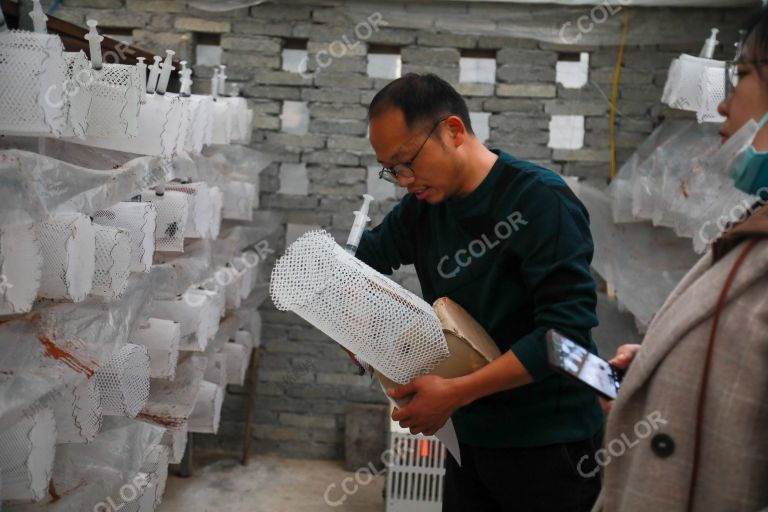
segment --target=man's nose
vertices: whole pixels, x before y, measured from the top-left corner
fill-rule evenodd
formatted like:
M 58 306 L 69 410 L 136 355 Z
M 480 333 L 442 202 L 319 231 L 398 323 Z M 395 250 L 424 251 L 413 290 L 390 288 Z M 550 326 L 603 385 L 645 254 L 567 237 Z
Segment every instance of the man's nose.
M 412 182 L 415 178 L 415 176 L 407 177 L 401 176 L 403 175 L 398 174 L 396 177 L 398 186 L 403 187 L 405 187 Z

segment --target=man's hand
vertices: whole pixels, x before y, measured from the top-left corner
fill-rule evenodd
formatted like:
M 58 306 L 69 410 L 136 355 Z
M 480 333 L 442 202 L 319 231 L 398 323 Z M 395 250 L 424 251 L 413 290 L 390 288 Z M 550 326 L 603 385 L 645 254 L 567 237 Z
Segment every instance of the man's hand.
M 409 428 L 412 434 L 434 435 L 448 420 L 455 411 L 462 405 L 457 387 L 451 379 L 446 379 L 432 375 L 417 378 L 408 384 L 387 390 L 387 394 L 393 398 L 404 398 L 412 395 L 411 401 L 401 409 L 395 409 L 391 418 L 399 423 L 402 428 Z
M 641 346 L 638 344 L 626 344 L 619 347 L 615 357 L 609 361 L 610 364 L 624 370 L 628 369 L 635 357 Z M 612 401 L 607 401 L 600 397 L 600 402 L 603 409 L 606 413 L 610 412 L 612 405 Z

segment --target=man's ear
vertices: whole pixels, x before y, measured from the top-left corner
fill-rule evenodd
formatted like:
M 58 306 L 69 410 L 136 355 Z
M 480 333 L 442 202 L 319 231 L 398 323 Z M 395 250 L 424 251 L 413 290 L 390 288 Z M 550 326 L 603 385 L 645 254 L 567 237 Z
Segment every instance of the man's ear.
M 448 117 L 445 122 L 449 133 L 450 134 L 453 147 L 458 148 L 466 142 L 467 134 L 466 128 L 463 122 L 459 116 L 451 115 L 453 116 Z

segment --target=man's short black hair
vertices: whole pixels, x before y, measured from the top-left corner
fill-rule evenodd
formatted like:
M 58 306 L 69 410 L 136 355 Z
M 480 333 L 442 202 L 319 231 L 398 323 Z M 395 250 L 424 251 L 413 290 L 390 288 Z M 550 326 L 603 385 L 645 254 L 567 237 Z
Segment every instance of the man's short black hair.
M 368 111 L 369 120 L 374 118 L 393 107 L 402 110 L 408 129 L 420 124 L 429 125 L 449 115 L 455 115 L 461 119 L 469 133 L 475 135 L 472 129 L 467 105 L 463 98 L 448 82 L 433 74 L 408 73 L 391 82 L 377 93 L 371 102 Z

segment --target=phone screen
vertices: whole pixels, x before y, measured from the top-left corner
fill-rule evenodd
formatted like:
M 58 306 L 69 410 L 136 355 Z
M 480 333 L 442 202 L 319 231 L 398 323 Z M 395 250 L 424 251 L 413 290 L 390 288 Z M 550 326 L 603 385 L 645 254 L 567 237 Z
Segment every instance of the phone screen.
M 605 397 L 612 400 L 616 398 L 620 385 L 620 377 L 615 368 L 606 361 L 592 353 L 582 346 L 552 330 L 547 333 L 549 358 L 552 366 L 586 384 Z

